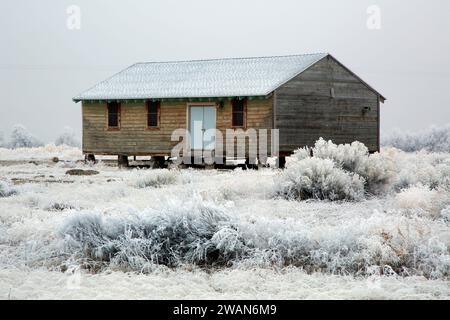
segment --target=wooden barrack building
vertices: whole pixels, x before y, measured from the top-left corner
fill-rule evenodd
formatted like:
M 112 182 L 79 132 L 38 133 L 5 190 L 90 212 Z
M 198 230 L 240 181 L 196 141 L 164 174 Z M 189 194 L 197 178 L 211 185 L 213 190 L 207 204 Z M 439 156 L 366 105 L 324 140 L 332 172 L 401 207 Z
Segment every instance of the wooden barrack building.
M 191 129 L 193 121 L 202 121 L 203 129 L 214 128 L 224 132 L 228 129 L 245 131 L 249 129 L 279 129 L 279 156 L 283 158 L 299 147 L 310 146 L 319 138 L 330 139 L 337 143 L 347 143 L 357 140 L 365 144 L 372 153 L 380 149 L 380 103 L 384 102 L 385 98 L 331 55 L 326 53 L 250 58 L 241 58 L 185 61 L 137 63 L 73 98 L 75 102 L 82 102 L 83 141 L 83 152 L 87 155 L 143 156 L 161 157 L 170 156 L 172 148 L 179 142 L 170 140 L 173 130 L 181 128 Z M 193 139 L 192 144 L 201 147 L 206 145 L 200 136 L 200 142 Z

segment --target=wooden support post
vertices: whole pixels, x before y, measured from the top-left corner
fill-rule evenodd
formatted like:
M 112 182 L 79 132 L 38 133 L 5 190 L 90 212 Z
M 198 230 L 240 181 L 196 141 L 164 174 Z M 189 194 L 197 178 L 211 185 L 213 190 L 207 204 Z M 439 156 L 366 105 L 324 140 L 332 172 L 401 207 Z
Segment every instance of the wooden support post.
M 258 166 L 257 164 L 258 168 L 260 168 L 267 167 L 268 165 L 267 160 L 268 160 L 267 156 L 263 157 L 258 158 Z
M 165 165 L 165 157 L 163 156 L 155 156 L 151 158 L 155 159 L 154 160 L 154 166 L 157 168 L 163 168 Z
M 260 166 L 259 158 L 258 160 L 257 158 L 257 162 L 253 164 L 252 165 L 252 169 L 255 170 L 259 170 Z
M 226 167 L 226 157 L 216 157 L 215 160 L 214 167 L 217 169 L 221 169 Z
M 283 169 L 285 168 L 286 161 L 286 157 L 284 156 L 279 156 L 277 160 L 277 167 Z
M 252 164 L 250 163 L 250 159 L 248 158 L 246 158 L 245 163 L 245 167 L 249 169 L 257 169 L 257 165 L 254 163 Z
M 86 154 L 85 157 L 85 163 L 96 163 L 95 155 L 93 154 Z
M 125 167 L 125 168 L 129 166 L 128 157 L 127 155 L 118 155 L 118 164 L 119 168 Z
M 226 157 L 215 157 L 214 160 L 214 164 L 217 165 L 225 165 L 226 163 Z

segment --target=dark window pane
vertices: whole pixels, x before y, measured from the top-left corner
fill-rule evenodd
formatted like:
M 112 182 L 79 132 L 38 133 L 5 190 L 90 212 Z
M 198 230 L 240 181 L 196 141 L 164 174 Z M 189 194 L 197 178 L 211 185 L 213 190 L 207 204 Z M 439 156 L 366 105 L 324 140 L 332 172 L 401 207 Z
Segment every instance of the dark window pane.
M 244 100 L 233 100 L 232 107 L 232 126 L 237 127 L 243 127 L 244 125 L 245 110 L 244 105 Z
M 243 126 L 244 124 L 244 116 L 243 112 L 233 112 L 233 126 Z
M 108 105 L 108 111 L 111 113 L 118 113 L 118 103 L 114 102 L 110 103 Z
M 148 113 L 157 113 L 158 105 L 159 104 L 155 101 L 152 101 L 148 103 Z
M 158 125 L 158 114 L 153 113 L 149 113 L 148 116 L 148 126 L 151 127 L 157 127 Z
M 150 127 L 158 127 L 158 114 L 159 102 L 157 101 L 148 101 L 147 104 L 147 126 Z
M 108 126 L 111 127 L 118 127 L 118 114 L 116 113 L 109 113 L 108 118 Z
M 235 100 L 233 108 L 234 113 L 235 112 L 243 112 L 244 110 L 244 106 L 243 101 L 239 100 Z
M 116 102 L 110 102 L 112 103 L 108 103 L 108 126 L 111 127 L 118 127 L 119 125 L 119 111 L 120 113 L 119 104 Z

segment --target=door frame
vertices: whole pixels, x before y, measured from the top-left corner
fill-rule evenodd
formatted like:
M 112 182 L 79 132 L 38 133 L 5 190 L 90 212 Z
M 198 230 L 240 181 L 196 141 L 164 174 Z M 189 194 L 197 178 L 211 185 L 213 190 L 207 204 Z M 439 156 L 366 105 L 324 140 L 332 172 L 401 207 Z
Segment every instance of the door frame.
M 217 109 L 218 105 L 217 102 L 188 102 L 186 105 L 186 127 L 190 134 L 191 134 L 190 129 L 190 111 L 191 107 L 212 107 L 214 108 L 214 112 L 215 128 L 217 131 Z M 192 151 L 201 151 L 198 149 L 190 149 L 192 153 Z M 203 153 L 203 148 L 201 150 Z M 215 149 L 216 148 L 212 149 L 215 150 Z

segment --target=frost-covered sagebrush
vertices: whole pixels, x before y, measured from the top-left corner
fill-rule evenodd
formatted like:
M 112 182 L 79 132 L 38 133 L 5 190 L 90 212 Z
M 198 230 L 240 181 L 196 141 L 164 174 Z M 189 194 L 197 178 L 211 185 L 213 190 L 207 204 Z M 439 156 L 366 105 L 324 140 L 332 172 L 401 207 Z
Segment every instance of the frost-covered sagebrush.
M 109 267 L 144 272 L 153 270 L 158 265 L 176 267 L 186 264 L 193 264 L 205 267 L 245 266 L 249 267 L 298 266 L 309 272 L 324 272 L 336 274 L 368 275 L 376 271 L 382 274 L 423 275 L 432 278 L 448 277 L 450 270 L 450 259 L 448 246 L 440 235 L 424 232 L 430 220 L 425 216 L 413 219 L 376 213 L 366 218 L 356 217 L 331 226 L 326 224 L 323 229 L 307 225 L 300 218 L 288 220 L 255 216 L 251 219 L 239 218 L 230 210 L 212 203 L 198 200 L 186 201 L 182 206 L 178 203 L 169 203 L 161 210 L 151 210 L 112 217 L 93 213 L 76 214 L 68 218 L 61 232 L 64 246 L 63 254 L 90 267 Z
M 178 178 L 179 172 L 174 170 L 160 169 L 158 170 L 139 171 L 134 174 L 138 176 L 135 181 L 135 185 L 137 188 L 156 187 L 162 187 L 160 186 L 175 184 Z
M 441 216 L 444 221 L 448 223 L 450 223 L 450 205 L 447 205 L 446 207 L 441 210 Z
M 450 186 L 450 154 L 436 153 L 431 153 L 424 151 L 413 153 L 406 153 L 394 148 L 384 149 L 383 153 L 386 158 L 391 159 L 395 164 L 395 173 L 390 187 L 395 191 L 399 191 L 405 188 L 419 184 L 422 185 L 427 186 L 433 189 L 440 187 Z
M 242 245 L 235 227 L 229 217 L 219 208 L 211 204 L 196 203 L 198 204 L 182 208 L 175 205 L 162 212 L 147 211 L 141 214 L 120 218 L 103 217 L 98 214 L 83 214 L 71 217 L 62 230 L 69 251 L 81 253 L 91 261 L 98 262 L 108 262 L 114 265 L 141 271 L 156 264 L 175 266 L 183 264 L 223 264 L 239 253 Z
M 17 190 L 14 188 L 8 183 L 6 181 L 0 180 L 0 198 L 3 197 L 7 197 L 13 195 L 17 193 Z
M 307 158 L 290 165 L 283 174 L 282 178 L 278 185 L 277 193 L 287 198 L 300 199 L 308 199 L 312 198 L 317 199 L 342 200 L 357 200 L 362 198 L 364 193 L 364 180 L 357 175 L 347 172 L 340 168 L 336 167 L 334 162 L 329 159 Z
M 296 151 L 291 162 L 288 167 L 282 174 L 276 188 L 276 193 L 289 198 L 306 199 L 310 198 L 336 200 L 357 200 L 363 198 L 364 193 L 377 194 L 383 192 L 393 177 L 393 165 L 391 160 L 377 153 L 370 155 L 366 146 L 358 141 L 348 144 L 336 145 L 330 141 L 326 141 L 321 138 L 315 144 L 313 148 L 303 148 Z
M 441 187 L 435 189 L 429 188 L 431 187 L 420 184 L 418 184 L 402 189 L 395 197 L 396 206 L 409 212 L 413 212 L 422 215 L 426 215 L 432 218 L 438 218 L 441 214 L 446 206 L 450 204 L 450 185 L 447 188 Z
M 304 148 L 296 150 L 286 171 L 286 176 L 296 175 L 301 177 L 302 173 L 289 168 L 289 166 L 295 167 L 298 163 L 308 159 L 316 159 L 319 163 L 321 159 L 328 159 L 332 161 L 335 167 L 343 170 L 349 174 L 355 174 L 364 179 L 364 189 L 367 194 L 376 195 L 382 195 L 388 192 L 397 192 L 403 189 L 419 184 L 434 189 L 442 187 L 450 186 L 450 153 L 432 153 L 424 150 L 416 153 L 409 153 L 393 148 L 384 148 L 381 153 L 369 154 L 368 149 L 362 143 L 356 142 L 349 144 L 336 145 L 330 141 L 319 139 L 313 148 Z
M 389 182 L 393 174 L 393 165 L 392 160 L 378 153 L 370 154 L 368 148 L 363 144 L 357 141 L 350 144 L 341 144 L 337 145 L 329 141 L 321 140 L 320 138 L 312 149 L 313 156 L 322 159 L 332 159 L 337 165 L 337 166 L 349 172 L 355 173 L 365 179 L 365 186 L 368 191 L 375 191 Z

